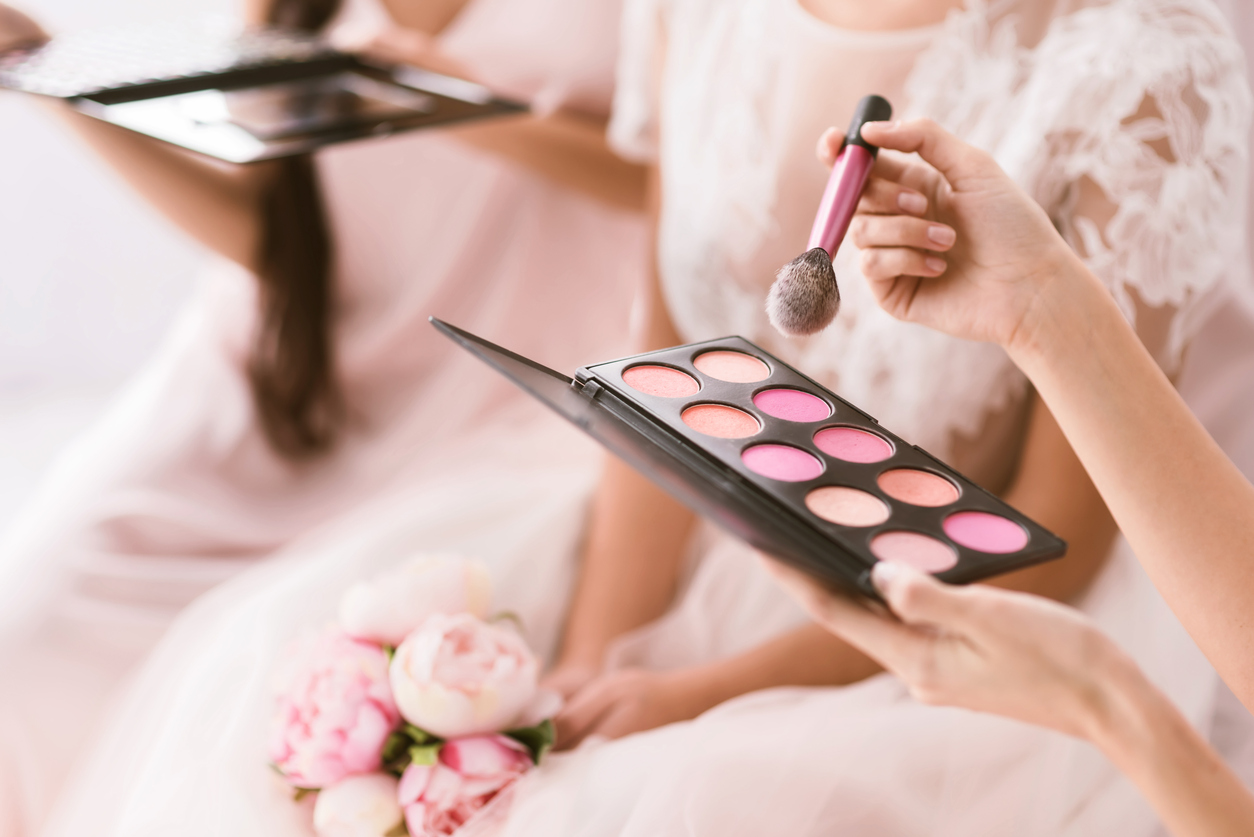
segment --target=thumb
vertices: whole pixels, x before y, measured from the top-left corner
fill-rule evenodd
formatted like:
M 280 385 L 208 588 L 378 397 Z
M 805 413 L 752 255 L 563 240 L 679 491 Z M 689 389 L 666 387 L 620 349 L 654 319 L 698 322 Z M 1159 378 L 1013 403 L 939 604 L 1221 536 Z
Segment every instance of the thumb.
M 862 138 L 876 146 L 906 153 L 916 153 L 925 161 L 934 167 L 953 185 L 962 178 L 986 175 L 990 166 L 997 166 L 985 153 L 961 140 L 930 119 L 922 118 L 908 121 L 892 122 L 870 122 L 863 125 L 861 131 Z
M 946 585 L 932 577 L 910 567 L 880 560 L 872 569 L 872 581 L 893 612 L 907 624 L 922 624 L 940 627 L 962 627 L 968 622 L 971 614 L 971 602 L 963 589 Z

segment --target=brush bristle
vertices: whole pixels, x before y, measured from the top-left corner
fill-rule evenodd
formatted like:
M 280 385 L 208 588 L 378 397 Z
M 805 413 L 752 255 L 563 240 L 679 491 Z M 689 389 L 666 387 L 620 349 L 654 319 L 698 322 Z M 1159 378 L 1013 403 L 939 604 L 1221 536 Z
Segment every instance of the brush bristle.
M 766 308 L 769 320 L 776 329 L 787 336 L 802 336 L 817 333 L 829 325 L 839 311 L 840 295 L 835 274 L 829 255 L 821 248 L 813 248 L 780 269 L 767 297 Z

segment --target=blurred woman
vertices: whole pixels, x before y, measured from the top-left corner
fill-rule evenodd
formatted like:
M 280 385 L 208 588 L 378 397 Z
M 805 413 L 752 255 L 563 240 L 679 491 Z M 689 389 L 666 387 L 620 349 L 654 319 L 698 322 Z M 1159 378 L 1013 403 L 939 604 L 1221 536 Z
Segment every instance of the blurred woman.
M 536 457 L 563 464 L 575 485 L 597 460 L 547 425 L 530 434 L 531 405 L 438 337 L 424 320 L 432 313 L 491 335 L 562 368 L 623 351 L 630 300 L 644 261 L 641 170 L 616 158 L 604 146 L 620 6 L 613 0 L 439 0 L 435 2 L 278 0 L 251 4 L 249 18 L 364 38 L 386 56 L 457 72 L 536 105 L 535 115 L 328 148 L 314 156 L 241 167 L 223 165 L 49 104 L 56 113 L 174 223 L 223 259 L 158 353 L 102 420 L 64 456 L 0 552 L 6 598 L 0 657 L 0 834 L 33 834 L 118 685 L 187 602 L 239 571 L 298 543 L 308 550 L 337 519 L 350 515 L 381 534 L 423 512 L 393 499 L 415 483 L 450 485 L 482 460 L 496 458 L 510 490 L 509 469 Z M 31 20 L 0 6 L 0 48 L 37 42 L 44 36 Z M 390 557 L 419 546 L 399 538 L 375 548 Z M 554 590 L 563 587 L 562 573 L 536 568 Z

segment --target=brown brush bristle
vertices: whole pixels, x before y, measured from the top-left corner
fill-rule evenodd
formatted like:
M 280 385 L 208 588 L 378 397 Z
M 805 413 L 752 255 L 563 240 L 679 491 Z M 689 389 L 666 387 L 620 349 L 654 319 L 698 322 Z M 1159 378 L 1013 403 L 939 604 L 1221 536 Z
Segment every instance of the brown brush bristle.
M 813 248 L 780 269 L 767 297 L 766 308 L 769 320 L 776 329 L 787 336 L 801 336 L 813 334 L 826 328 L 837 314 L 840 304 L 840 294 L 830 256 L 823 248 Z

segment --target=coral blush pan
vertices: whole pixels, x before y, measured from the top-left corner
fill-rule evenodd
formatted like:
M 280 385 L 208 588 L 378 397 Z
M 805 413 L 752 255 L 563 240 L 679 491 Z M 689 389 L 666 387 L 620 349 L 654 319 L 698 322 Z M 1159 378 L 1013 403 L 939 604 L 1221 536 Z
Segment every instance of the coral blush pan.
M 758 549 L 826 581 L 878 599 L 870 580 L 870 570 L 879 560 L 907 564 L 952 583 L 971 582 L 1063 555 L 1065 543 L 1030 519 L 925 452 L 891 433 L 866 413 L 743 338 L 729 337 L 582 367 L 572 379 L 447 324 L 433 321 L 438 329 L 564 417 L 688 506 Z

